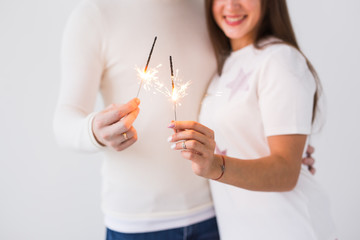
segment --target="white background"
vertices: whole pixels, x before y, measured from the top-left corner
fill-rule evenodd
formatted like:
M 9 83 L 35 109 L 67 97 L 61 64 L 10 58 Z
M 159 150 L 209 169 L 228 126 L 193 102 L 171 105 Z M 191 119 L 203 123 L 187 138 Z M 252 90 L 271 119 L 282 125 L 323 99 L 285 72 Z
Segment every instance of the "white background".
M 39 0 L 0 0 L 0 173 L 0 240 L 50 240 L 104 239 L 105 233 L 100 206 L 100 164 L 99 155 L 86 155 L 59 149 L 55 143 L 52 131 L 52 119 L 57 98 L 60 81 L 59 55 L 63 28 L 70 13 L 79 0 L 63 0 L 59 1 Z M 327 121 L 323 131 L 312 140 L 317 150 L 315 155 L 318 179 L 328 192 L 332 205 L 332 210 L 339 234 L 339 239 L 360 240 L 359 222 L 360 218 L 360 139 L 360 96 L 360 78 L 358 73 L 360 69 L 360 2 L 356 0 L 289 0 L 288 2 L 296 34 L 301 47 L 319 72 L 327 99 Z

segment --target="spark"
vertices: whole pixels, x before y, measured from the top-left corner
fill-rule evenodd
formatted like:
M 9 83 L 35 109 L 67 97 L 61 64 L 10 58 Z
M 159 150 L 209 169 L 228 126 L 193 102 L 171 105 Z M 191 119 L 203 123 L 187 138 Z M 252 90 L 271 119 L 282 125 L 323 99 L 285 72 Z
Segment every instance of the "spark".
M 179 71 L 177 68 L 175 76 L 174 73 L 173 68 L 172 57 L 170 56 L 169 60 L 170 60 L 171 80 L 171 86 L 172 86 L 171 90 L 163 86 L 162 87 L 157 89 L 160 93 L 164 94 L 167 97 L 173 102 L 174 116 L 174 120 L 176 121 L 177 120 L 177 116 L 176 112 L 177 106 L 181 106 L 180 101 L 183 98 L 187 95 L 187 91 L 186 91 L 191 83 L 191 81 L 188 81 L 184 83 L 182 79 L 179 76 Z
M 139 70 L 141 69 L 136 68 L 136 69 L 138 73 L 138 77 L 139 77 L 141 82 L 140 82 L 138 91 L 136 97 L 138 97 L 141 89 L 141 86 L 144 85 L 144 88 L 148 87 L 151 82 L 156 80 L 155 75 L 158 71 L 155 67 L 155 69 L 150 69 L 150 71 L 148 71 L 148 68 L 149 64 L 152 54 L 157 38 L 157 36 L 155 36 L 147 61 L 144 71 Z M 148 84 L 149 85 L 145 87 L 146 84 Z
M 177 104 L 175 105 L 181 106 L 181 104 L 180 100 L 184 98 L 184 97 L 188 95 L 187 91 L 189 86 L 191 85 L 191 81 L 184 82 L 179 76 L 179 70 L 176 70 L 176 74 L 173 78 L 174 86 L 174 88 L 169 89 L 163 84 L 159 82 L 155 82 L 157 83 L 151 85 L 156 85 L 155 89 L 160 93 L 162 94 L 171 101 L 175 103 Z
M 163 88 L 163 83 L 160 82 L 157 76 L 158 71 L 159 73 L 159 68 L 163 65 L 159 64 L 154 68 L 148 68 L 146 72 L 141 69 L 138 67 L 134 68 L 137 72 L 137 76 L 140 81 L 141 81 L 140 86 L 138 94 L 142 85 L 144 89 L 148 91 L 152 88 L 156 89 L 160 89 Z

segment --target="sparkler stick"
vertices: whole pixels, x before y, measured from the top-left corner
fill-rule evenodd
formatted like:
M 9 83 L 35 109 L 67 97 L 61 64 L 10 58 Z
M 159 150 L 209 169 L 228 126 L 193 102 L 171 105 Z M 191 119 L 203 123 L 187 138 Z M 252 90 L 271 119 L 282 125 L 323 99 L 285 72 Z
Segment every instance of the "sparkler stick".
M 171 92 L 173 102 L 174 114 L 175 119 L 173 120 L 177 121 L 176 112 L 176 99 L 177 101 L 175 94 L 175 89 L 174 78 L 173 67 L 172 60 L 172 56 L 169 57 L 170 61 L 170 66 L 171 74 L 172 90 L 172 94 Z
M 157 37 L 158 36 L 155 36 L 150 52 L 148 57 L 146 65 L 144 71 L 145 74 L 147 71 L 148 66 L 151 58 L 155 43 L 156 43 Z M 136 97 L 138 97 L 140 92 L 140 90 L 142 86 L 143 82 L 143 78 L 141 78 L 141 80 L 138 91 Z
M 178 68 L 174 73 L 172 59 L 171 55 L 169 58 L 170 62 L 171 78 L 171 82 L 172 88 L 170 89 L 164 86 L 164 84 L 157 80 L 157 77 L 153 76 L 157 73 L 157 69 L 149 69 L 149 77 L 144 77 L 145 82 L 144 87 L 147 86 L 152 88 L 162 94 L 166 96 L 169 100 L 173 102 L 175 121 L 177 120 L 177 112 L 176 114 L 177 105 L 181 105 L 179 101 L 187 95 L 187 90 L 190 84 L 191 84 L 191 80 L 184 83 L 183 81 L 179 76 L 179 72 Z M 137 69 L 139 77 L 142 78 L 141 74 L 143 74 L 142 70 L 138 69 Z

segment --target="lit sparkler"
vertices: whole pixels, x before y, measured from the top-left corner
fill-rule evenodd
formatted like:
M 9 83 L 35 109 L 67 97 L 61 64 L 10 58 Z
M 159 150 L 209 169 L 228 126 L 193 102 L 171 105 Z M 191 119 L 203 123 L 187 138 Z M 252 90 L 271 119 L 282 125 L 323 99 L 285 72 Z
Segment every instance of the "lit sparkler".
M 173 67 L 172 60 L 172 56 L 169 57 L 170 63 L 171 76 L 172 90 L 172 98 L 173 102 L 174 114 L 174 118 L 175 122 L 177 120 L 176 113 L 176 96 L 174 95 L 175 91 L 174 92 L 175 88 L 174 79 Z
M 138 68 L 136 68 L 136 70 L 138 73 L 138 77 L 141 80 L 137 94 L 136 98 L 137 97 L 139 96 L 140 90 L 143 84 L 145 89 L 149 89 L 152 84 L 156 84 L 154 85 L 160 84 L 157 80 L 156 74 L 159 71 L 156 69 L 162 65 L 158 65 L 155 69 L 150 68 L 148 72 L 148 66 L 151 58 L 155 43 L 156 43 L 157 37 L 155 37 L 149 54 L 146 65 L 144 71 L 143 71 Z
M 163 65 L 161 63 L 154 68 L 148 68 L 147 72 L 146 72 L 141 69 L 137 67 L 135 69 L 137 72 L 137 76 L 141 81 L 137 95 L 138 98 L 138 96 L 142 85 L 145 90 L 149 90 L 152 88 L 156 89 L 160 89 L 163 88 L 163 84 L 159 81 L 157 76 L 156 76 L 159 71 L 158 69 Z
M 172 59 L 171 55 L 170 57 L 170 62 L 171 78 L 172 88 L 171 93 L 168 89 L 165 93 L 168 97 L 171 97 L 172 102 L 173 100 L 174 115 L 175 119 L 173 120 L 177 121 L 176 109 L 177 105 L 180 105 L 179 100 L 186 96 L 187 95 L 186 91 L 189 86 L 192 83 L 189 81 L 185 83 L 182 83 L 182 81 L 178 76 L 178 70 L 176 70 L 176 74 L 174 75 Z

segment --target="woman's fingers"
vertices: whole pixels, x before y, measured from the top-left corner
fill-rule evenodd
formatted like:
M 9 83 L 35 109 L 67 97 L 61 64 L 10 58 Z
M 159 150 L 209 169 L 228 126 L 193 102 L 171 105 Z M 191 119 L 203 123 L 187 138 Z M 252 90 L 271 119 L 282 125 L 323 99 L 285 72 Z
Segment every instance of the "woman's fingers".
M 172 149 L 177 150 L 186 150 L 191 151 L 200 155 L 204 155 L 204 153 L 209 149 L 205 147 L 205 145 L 195 140 L 188 140 L 186 141 L 182 141 L 174 143 L 171 146 Z
M 177 132 L 174 134 L 169 138 L 169 142 L 175 142 L 185 140 L 190 140 L 192 139 L 197 141 L 205 145 L 208 145 L 209 143 L 215 141 L 211 138 L 210 138 L 203 134 L 194 130 L 182 130 L 184 131 Z
M 306 150 L 307 155 L 309 155 L 313 154 L 315 150 L 313 146 L 309 145 L 307 147 L 307 152 Z
M 313 166 L 315 162 L 314 158 L 310 157 L 306 157 L 302 159 L 302 163 L 307 166 L 309 171 L 310 171 L 310 173 L 314 175 L 316 173 L 316 169 Z
M 204 159 L 204 157 L 197 153 L 193 151 L 189 150 L 184 150 L 186 151 L 181 151 L 181 153 L 182 157 L 188 160 L 192 161 L 193 169 L 202 169 L 206 168 L 206 162 Z M 199 175 L 200 171 L 196 171 L 195 173 Z
M 315 164 L 315 160 L 312 156 L 312 155 L 315 151 L 315 148 L 313 146 L 309 145 L 307 147 L 306 153 L 306 157 L 302 159 L 302 162 L 303 164 L 308 166 L 308 169 L 312 175 L 315 175 L 316 171 L 316 170 L 313 165 Z
M 172 122 L 169 127 L 170 127 L 177 131 L 177 132 L 172 135 L 168 140 L 170 142 L 174 142 L 171 147 L 175 150 L 188 150 L 195 155 L 199 155 L 205 158 L 211 157 L 214 153 L 215 147 L 214 135 L 212 130 L 196 122 L 190 121 L 180 121 L 178 122 Z M 194 160 L 193 158 L 189 160 Z
M 214 139 L 214 131 L 201 124 L 197 122 L 193 121 L 173 121 L 169 126 L 169 128 L 173 128 L 175 131 L 190 130 L 194 130 L 210 138 Z
M 216 144 L 214 138 L 214 132 L 210 129 L 203 125 L 199 123 L 191 121 L 180 121 L 176 122 L 173 122 L 168 126 L 176 131 L 168 140 L 173 143 L 171 146 L 172 149 L 177 150 L 181 150 L 182 157 L 186 159 L 191 160 L 192 164 L 192 168 L 195 174 L 205 177 L 211 177 L 216 174 L 218 169 L 213 166 L 217 166 L 214 153 Z
M 171 148 L 175 150 L 180 150 L 193 153 L 189 155 L 188 159 L 193 161 L 197 159 L 197 155 L 201 156 L 201 158 L 207 159 L 211 158 L 214 154 L 215 146 L 215 140 L 211 139 L 200 133 L 196 132 L 192 130 L 184 130 L 186 131 L 176 133 L 168 139 L 172 142 Z
M 305 157 L 307 158 L 303 158 L 302 161 L 303 164 L 310 166 L 314 165 L 315 161 L 312 157 Z
M 216 159 L 216 155 L 212 154 L 208 156 L 201 155 L 198 153 L 192 150 L 182 150 L 181 153 L 182 157 L 186 159 L 191 160 L 193 172 L 197 175 L 202 177 L 214 179 L 218 177 L 221 173 L 221 171 L 219 174 L 221 163 L 220 166 Z

